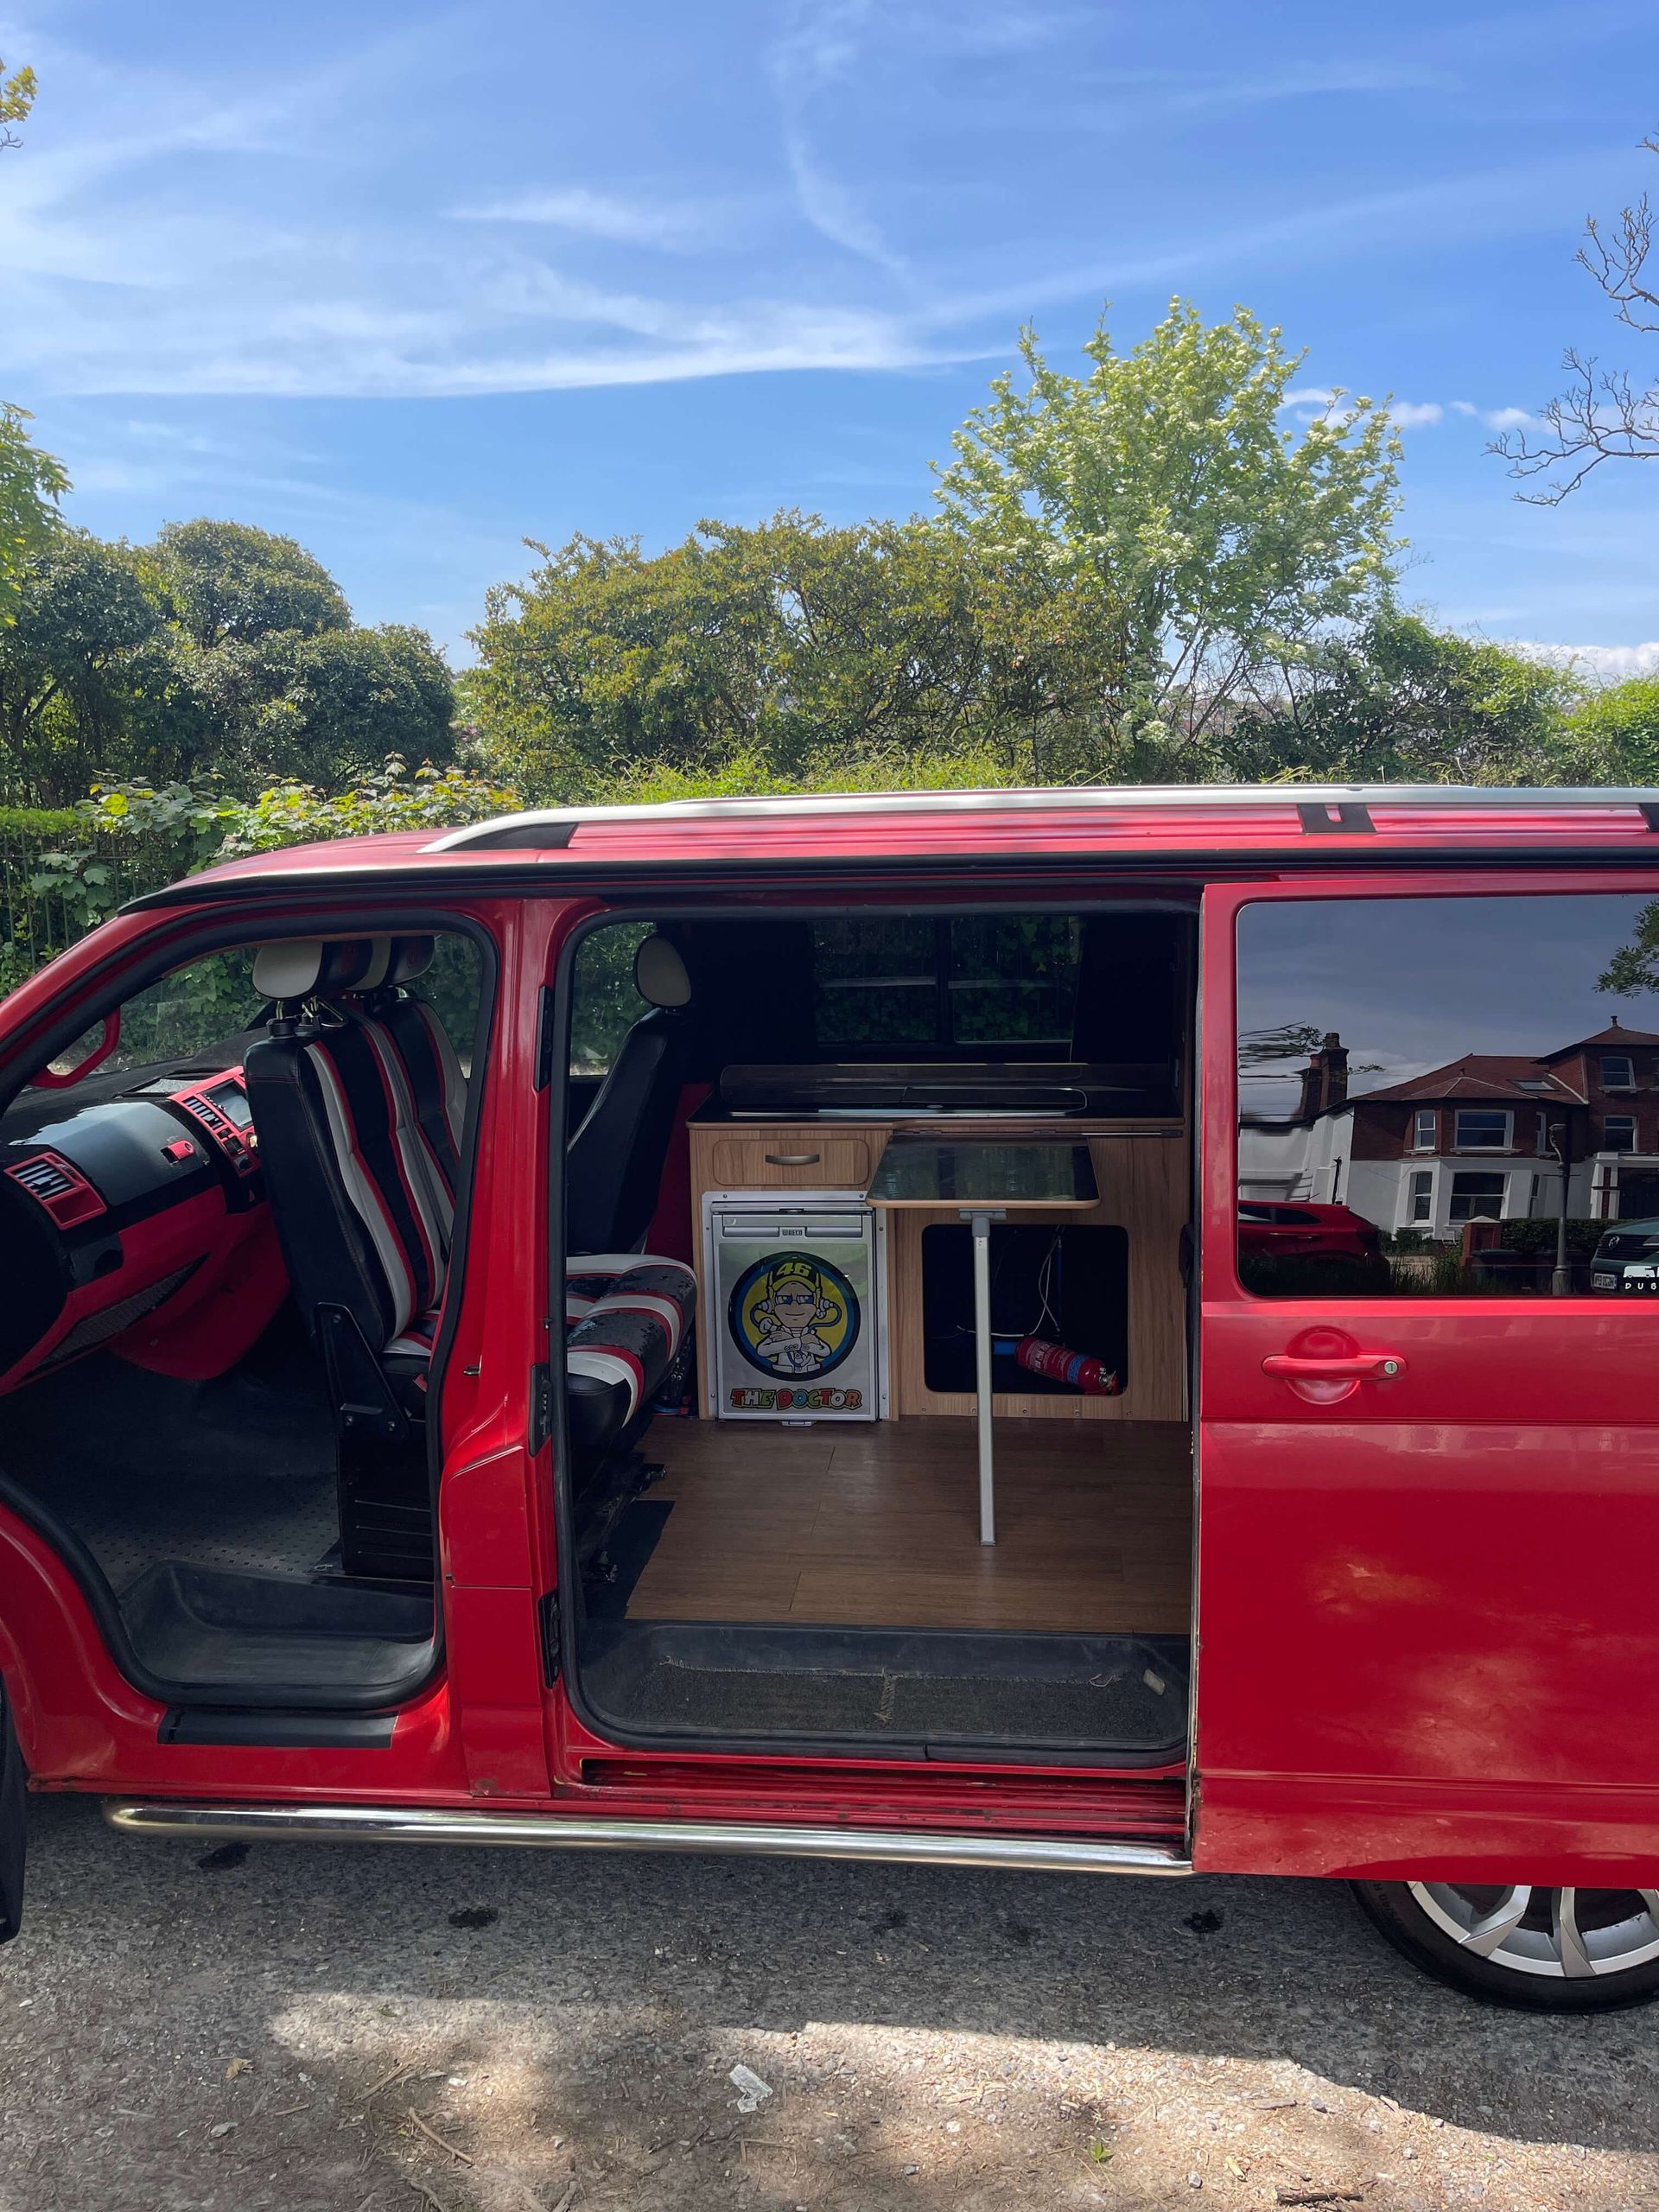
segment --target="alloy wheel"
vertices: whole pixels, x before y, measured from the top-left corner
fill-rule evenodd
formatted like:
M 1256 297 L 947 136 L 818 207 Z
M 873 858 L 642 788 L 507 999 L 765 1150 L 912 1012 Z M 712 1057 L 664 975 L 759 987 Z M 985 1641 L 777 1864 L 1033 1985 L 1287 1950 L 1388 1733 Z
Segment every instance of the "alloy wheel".
M 1427 1917 L 1468 1954 L 1520 1974 L 1565 1980 L 1580 1980 L 1620 1973 L 1659 1957 L 1659 1890 L 1556 1888 L 1532 1885 L 1480 1885 L 1412 1882 L 1405 1886 Z

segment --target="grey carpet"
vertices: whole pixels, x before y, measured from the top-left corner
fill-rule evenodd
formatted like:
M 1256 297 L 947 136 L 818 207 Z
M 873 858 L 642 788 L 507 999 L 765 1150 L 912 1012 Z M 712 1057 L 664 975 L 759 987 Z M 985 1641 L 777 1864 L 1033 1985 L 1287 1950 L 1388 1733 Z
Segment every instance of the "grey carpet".
M 118 1593 L 161 1560 L 238 1569 L 303 1572 L 314 1567 L 338 1539 L 332 1424 L 304 1348 L 281 1342 L 262 1350 L 238 1374 L 200 1386 L 145 1373 L 108 1355 L 95 1355 L 8 1396 L 0 1410 L 0 1471 L 79 1536 Z

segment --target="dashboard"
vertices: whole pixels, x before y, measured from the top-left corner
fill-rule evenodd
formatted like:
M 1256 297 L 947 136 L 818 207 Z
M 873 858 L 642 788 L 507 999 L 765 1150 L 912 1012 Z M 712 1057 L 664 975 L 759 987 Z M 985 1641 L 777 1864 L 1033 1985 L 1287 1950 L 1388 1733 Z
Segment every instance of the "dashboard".
M 195 1065 L 103 1078 L 85 1099 L 57 1090 L 24 1091 L 0 1122 L 0 1393 L 99 1348 L 162 1372 L 200 1380 L 235 1364 L 273 1316 L 286 1287 L 260 1169 L 257 1135 L 239 1065 Z

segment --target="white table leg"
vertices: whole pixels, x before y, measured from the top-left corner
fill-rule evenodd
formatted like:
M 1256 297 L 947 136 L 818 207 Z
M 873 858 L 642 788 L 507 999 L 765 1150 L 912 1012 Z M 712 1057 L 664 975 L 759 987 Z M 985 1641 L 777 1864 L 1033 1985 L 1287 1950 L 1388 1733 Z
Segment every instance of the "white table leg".
M 976 1345 L 976 1381 L 981 1544 L 989 1546 L 995 1544 L 992 1368 L 993 1349 L 990 1305 L 989 1236 L 992 1220 L 1001 1217 L 988 1211 L 969 1214 L 972 1233 Z

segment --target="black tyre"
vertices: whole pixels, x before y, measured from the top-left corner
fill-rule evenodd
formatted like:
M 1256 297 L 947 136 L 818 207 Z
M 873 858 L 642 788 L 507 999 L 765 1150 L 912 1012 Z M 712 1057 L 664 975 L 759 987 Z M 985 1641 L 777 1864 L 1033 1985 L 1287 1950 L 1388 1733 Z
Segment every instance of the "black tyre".
M 1357 1881 L 1351 1885 L 1370 1921 L 1414 1964 L 1441 1980 L 1484 2000 L 1534 2011 L 1581 2012 L 1611 2010 L 1647 2002 L 1659 1993 L 1659 1889 L 1553 1889 L 1540 1885 Z

